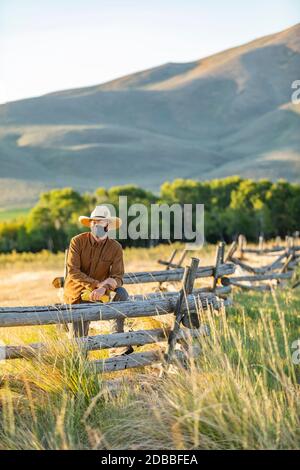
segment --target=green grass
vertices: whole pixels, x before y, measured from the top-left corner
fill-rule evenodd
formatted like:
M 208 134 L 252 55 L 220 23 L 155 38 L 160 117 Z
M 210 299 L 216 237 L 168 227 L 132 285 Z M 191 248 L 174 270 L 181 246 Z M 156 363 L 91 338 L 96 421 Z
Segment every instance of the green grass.
M 64 337 L 58 342 L 55 327 L 47 327 L 44 339 L 49 342 L 51 353 L 28 361 L 19 360 L 9 361 L 2 365 L 3 376 L 0 391 L 0 449 L 236 449 L 297 449 L 300 445 L 300 366 L 292 363 L 292 342 L 300 337 L 300 290 L 287 288 L 270 293 L 234 293 L 234 306 L 217 314 L 210 312 L 201 315 L 211 330 L 211 337 L 201 340 L 202 353 L 184 369 L 180 365 L 159 379 L 150 368 L 102 376 L 89 373 L 87 360 L 76 348 L 68 347 Z M 105 381 L 116 377 L 120 379 L 115 390 L 108 389 Z M 33 336 L 28 327 L 28 337 L 32 340 Z M 23 328 L 22 341 L 26 340 Z
M 20 220 L 20 218 L 25 218 L 28 214 L 31 208 L 14 208 L 10 209 L 0 209 L 0 222 L 5 222 L 15 220 Z
M 37 253 L 27 252 L 23 252 L 19 253 L 13 250 L 11 253 L 0 253 L 0 268 L 8 269 L 9 270 L 23 268 L 27 268 L 37 270 L 43 268 L 49 269 L 53 268 L 62 269 L 64 264 L 64 256 L 65 256 L 63 252 L 53 253 L 50 251 L 45 249 Z

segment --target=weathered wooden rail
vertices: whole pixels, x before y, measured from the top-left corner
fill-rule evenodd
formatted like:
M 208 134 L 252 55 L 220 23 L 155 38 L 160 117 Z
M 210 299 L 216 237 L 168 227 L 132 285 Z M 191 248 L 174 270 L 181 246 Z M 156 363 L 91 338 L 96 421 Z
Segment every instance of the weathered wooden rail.
M 75 304 L 71 305 L 67 304 L 61 304 L 45 306 L 29 307 L 0 307 L 0 327 L 28 326 L 70 323 L 76 321 L 104 321 L 121 318 L 135 318 L 162 315 L 173 313 L 179 293 L 175 292 L 159 298 L 151 298 L 143 300 L 138 300 L 122 302 L 97 303 Z M 184 311 L 194 311 L 198 308 L 206 309 L 210 306 L 218 310 L 225 303 L 213 293 L 193 292 L 194 293 L 186 297 L 186 301 L 183 307 Z
M 142 346 L 147 344 L 151 344 L 159 342 L 163 342 L 167 340 L 170 332 L 170 328 L 155 328 L 157 329 L 145 330 L 140 330 L 121 333 L 102 334 L 79 338 L 74 338 L 74 343 L 84 350 L 87 351 L 101 350 L 132 345 L 133 346 Z M 6 359 L 29 358 L 46 351 L 50 352 L 50 344 L 39 342 L 26 345 L 10 346 L 2 346 L 2 351 L 5 350 L 1 357 L 5 357 Z M 198 330 L 180 330 L 178 337 L 178 341 L 187 340 L 191 337 L 196 338 L 207 335 L 209 330 L 206 328 L 202 328 Z
M 176 268 L 176 269 L 152 271 L 150 272 L 128 272 L 124 274 L 123 281 L 124 285 L 140 284 L 144 283 L 161 282 L 168 282 L 182 281 L 184 272 L 184 268 Z M 215 270 L 215 266 L 208 266 L 204 267 L 199 267 L 196 274 L 196 278 L 201 278 L 214 276 Z M 224 263 L 218 267 L 218 273 L 219 277 L 225 276 L 233 273 L 233 269 L 232 265 L 228 263 Z M 55 287 L 64 287 L 64 277 L 56 277 L 52 283 Z

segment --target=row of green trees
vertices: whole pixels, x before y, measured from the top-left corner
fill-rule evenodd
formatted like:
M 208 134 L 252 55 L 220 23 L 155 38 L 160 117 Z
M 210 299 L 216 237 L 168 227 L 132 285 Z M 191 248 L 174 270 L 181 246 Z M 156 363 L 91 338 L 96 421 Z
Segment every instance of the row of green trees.
M 245 234 L 249 240 L 256 240 L 261 233 L 267 238 L 289 234 L 299 229 L 300 213 L 300 185 L 283 181 L 273 182 L 266 180 L 255 181 L 234 176 L 232 177 L 202 182 L 189 179 L 177 179 L 172 182 L 166 182 L 161 186 L 159 196 L 133 185 L 116 186 L 109 189 L 99 188 L 93 193 L 81 194 L 71 188 L 55 189 L 41 194 L 39 201 L 31 210 L 26 218 L 0 223 L 0 252 L 8 252 L 15 250 L 36 252 L 45 248 L 55 252 L 62 250 L 67 246 L 71 237 L 87 229 L 78 223 L 78 216 L 82 214 L 89 215 L 95 205 L 108 203 L 114 205 L 118 214 L 119 196 L 127 196 L 128 206 L 134 203 L 141 203 L 150 208 L 150 204 L 205 204 L 205 239 L 210 242 L 221 240 L 230 241 L 239 233 Z M 151 240 L 129 240 L 121 240 L 123 246 L 150 246 Z

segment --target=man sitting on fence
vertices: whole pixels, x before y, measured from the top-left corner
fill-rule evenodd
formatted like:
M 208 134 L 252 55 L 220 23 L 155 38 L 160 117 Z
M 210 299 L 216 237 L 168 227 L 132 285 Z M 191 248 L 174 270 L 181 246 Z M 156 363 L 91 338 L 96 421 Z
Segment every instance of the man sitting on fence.
M 109 291 L 115 291 L 113 301 L 124 301 L 128 300 L 128 294 L 126 290 L 122 285 L 124 272 L 123 253 L 122 247 L 119 242 L 108 237 L 108 231 L 112 229 L 117 229 L 121 224 L 121 219 L 117 217 L 112 217 L 108 208 L 104 206 L 96 206 L 90 217 L 80 216 L 79 221 L 85 226 L 90 228 L 90 232 L 84 232 L 72 238 L 69 247 L 67 259 L 67 274 L 64 287 L 64 301 L 69 304 L 76 304 L 84 302 L 81 297 L 84 290 L 88 289 L 92 291 L 89 297 L 90 302 L 99 301 Z M 72 322 L 73 335 L 77 337 L 88 335 L 89 321 Z M 111 320 L 112 324 L 112 332 L 124 332 L 124 318 L 115 320 Z M 109 351 L 111 356 L 118 354 L 130 354 L 134 349 L 130 346 Z

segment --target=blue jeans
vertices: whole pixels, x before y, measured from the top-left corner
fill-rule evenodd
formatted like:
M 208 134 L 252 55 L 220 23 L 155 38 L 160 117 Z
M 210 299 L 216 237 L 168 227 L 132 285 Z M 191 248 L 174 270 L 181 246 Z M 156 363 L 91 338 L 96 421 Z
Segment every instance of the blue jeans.
M 124 326 L 125 318 L 119 318 L 117 319 L 111 320 L 111 333 L 120 333 L 124 332 Z M 130 346 L 122 346 L 124 347 L 115 348 L 111 348 L 109 351 L 109 356 L 111 357 L 123 354 L 127 354 L 133 352 L 133 348 Z M 115 293 L 116 293 L 113 299 L 113 301 L 126 301 L 130 298 L 129 297 L 127 290 L 123 287 L 119 287 L 115 289 Z
M 112 320 L 111 321 L 111 332 L 113 333 L 117 333 L 124 332 L 124 324 L 125 318 L 120 318 Z M 115 297 L 114 295 L 113 301 L 127 301 L 129 297 L 127 290 L 123 287 L 119 287 L 115 289 Z

